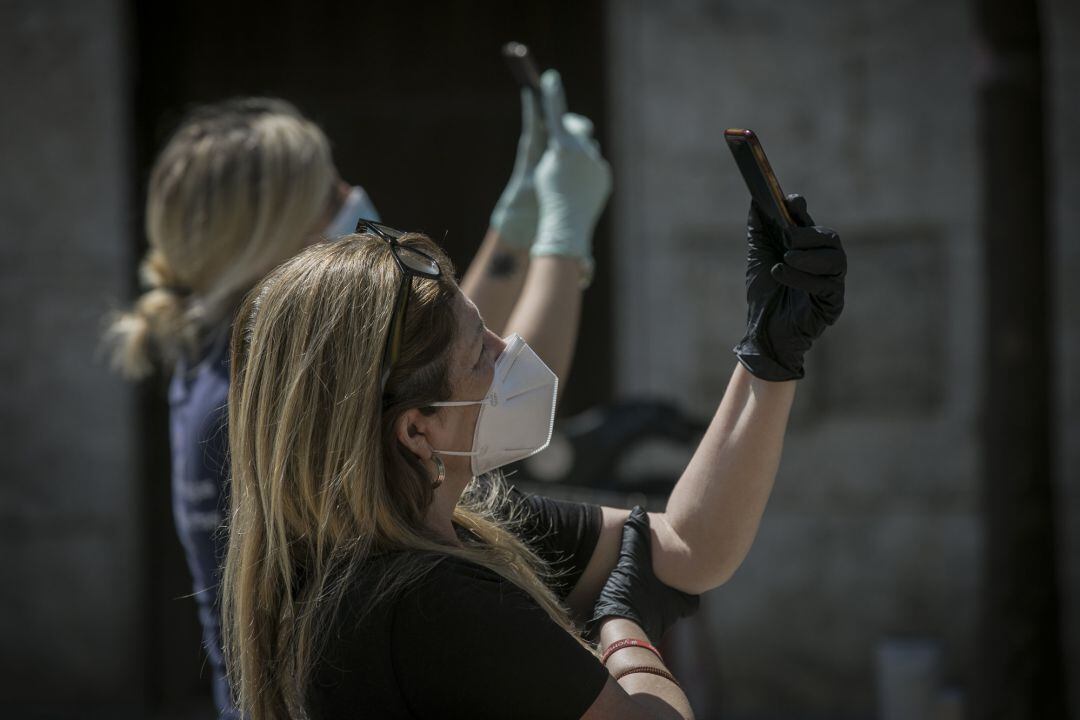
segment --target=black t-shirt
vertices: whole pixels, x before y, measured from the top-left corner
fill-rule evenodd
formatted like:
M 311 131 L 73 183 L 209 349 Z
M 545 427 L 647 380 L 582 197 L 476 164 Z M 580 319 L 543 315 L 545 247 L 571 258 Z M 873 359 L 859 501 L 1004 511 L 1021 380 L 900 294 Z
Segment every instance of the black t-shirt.
M 373 718 L 533 718 L 578 720 L 598 696 L 608 678 L 607 670 L 523 591 L 486 568 L 447 556 L 400 596 L 368 611 L 357 621 L 355 609 L 362 605 L 377 565 L 361 573 L 332 627 L 309 686 L 307 705 L 313 720 Z M 580 578 L 596 546 L 601 526 L 600 507 L 514 493 L 513 501 L 523 503 L 528 515 L 518 531 L 557 574 L 550 586 L 563 600 Z

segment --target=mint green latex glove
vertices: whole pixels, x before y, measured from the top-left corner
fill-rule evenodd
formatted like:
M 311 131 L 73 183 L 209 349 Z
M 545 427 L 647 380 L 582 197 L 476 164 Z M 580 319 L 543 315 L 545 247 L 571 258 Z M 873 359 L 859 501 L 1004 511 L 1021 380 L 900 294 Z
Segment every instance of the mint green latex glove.
M 540 211 L 540 218 L 536 238 L 531 251 L 532 256 L 556 255 L 578 258 L 583 262 L 586 281 L 592 275 L 592 236 L 597 221 L 611 192 L 611 169 L 601 155 L 597 141 L 592 138 L 593 124 L 585 117 L 566 113 L 566 101 L 559 73 L 548 69 L 541 78 L 545 119 L 550 130 L 547 147 L 535 171 L 535 182 Z
M 534 183 L 534 173 L 548 143 L 547 132 L 531 91 L 523 88 L 521 92 L 522 126 L 515 162 L 510 178 L 491 215 L 490 225 L 499 235 L 502 242 L 510 246 L 527 250 L 532 244 L 536 234 L 539 217 L 539 206 Z

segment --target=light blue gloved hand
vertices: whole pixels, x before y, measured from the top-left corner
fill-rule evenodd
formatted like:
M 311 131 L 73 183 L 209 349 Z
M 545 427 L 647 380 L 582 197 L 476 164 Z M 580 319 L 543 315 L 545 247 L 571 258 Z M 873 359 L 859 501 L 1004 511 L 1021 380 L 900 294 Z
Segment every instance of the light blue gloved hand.
M 534 183 L 535 170 L 547 146 L 547 132 L 532 92 L 524 87 L 521 91 L 522 119 L 522 131 L 519 139 L 515 163 L 510 178 L 491 215 L 490 225 L 499 235 L 503 243 L 516 248 L 527 249 L 531 246 L 536 235 L 539 213 L 539 206 Z
M 596 140 L 592 138 L 593 125 L 586 117 L 566 113 L 566 101 L 559 73 L 548 69 L 541 78 L 545 119 L 550 130 L 547 147 L 535 171 L 535 182 L 540 211 L 540 218 L 536 238 L 531 251 L 532 256 L 560 255 L 582 260 L 587 285 L 592 270 L 592 242 L 593 230 L 611 192 L 611 169 L 601 154 Z

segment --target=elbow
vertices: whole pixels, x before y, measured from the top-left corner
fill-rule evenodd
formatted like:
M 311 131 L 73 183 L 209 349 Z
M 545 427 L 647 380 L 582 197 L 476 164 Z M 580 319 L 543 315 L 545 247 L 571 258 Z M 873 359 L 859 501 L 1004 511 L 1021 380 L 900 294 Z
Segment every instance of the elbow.
M 701 582 L 702 592 L 720 587 L 732 579 L 744 561 L 749 548 L 733 548 L 726 552 L 715 553 L 709 560 Z
M 706 580 L 704 588 L 702 592 L 720 587 L 732 579 L 742 562 L 735 562 L 721 563 Z
M 710 543 L 706 550 L 680 536 L 667 521 L 666 517 L 653 518 L 654 541 L 653 566 L 657 578 L 669 586 L 681 591 L 693 594 L 701 594 L 721 586 L 729 581 L 741 565 L 746 553 L 740 548 L 734 548 L 724 551 Z
M 694 572 L 692 576 L 681 580 L 678 589 L 688 593 L 699 595 L 717 588 L 727 583 L 734 575 L 738 567 L 738 563 L 733 564 L 722 564 Z

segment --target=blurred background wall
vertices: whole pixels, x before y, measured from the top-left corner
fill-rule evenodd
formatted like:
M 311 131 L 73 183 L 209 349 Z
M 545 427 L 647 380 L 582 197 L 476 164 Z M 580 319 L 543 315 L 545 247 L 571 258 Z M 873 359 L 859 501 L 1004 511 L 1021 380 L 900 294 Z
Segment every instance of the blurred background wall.
M 128 711 L 142 704 L 140 657 L 147 629 L 142 583 L 146 572 L 138 508 L 140 449 L 134 390 L 108 373 L 97 352 L 103 313 L 133 287 L 130 63 L 124 8 L 117 2 L 0 2 L 0 85 L 3 97 L 0 113 L 0 301 L 3 383 L 0 387 L 0 434 L 4 448 L 0 494 L 0 554 L 4 569 L 0 589 L 0 716 L 21 718 L 42 712 L 69 717 Z
M 730 584 L 709 596 L 699 621 L 695 661 L 711 669 L 695 688 L 715 718 L 868 718 L 877 716 L 877 653 L 886 638 L 927 638 L 941 646 L 942 684 L 967 688 L 974 662 L 980 564 L 979 430 L 983 258 L 980 252 L 975 92 L 980 60 L 970 3 L 903 0 L 809 4 L 790 0 L 726 1 L 388 4 L 9 0 L 0 4 L 0 234 L 4 383 L 0 391 L 5 483 L 0 488 L 0 556 L 7 560 L 0 590 L 0 715 L 7 717 L 210 717 L 210 707 L 187 571 L 170 520 L 163 377 L 133 388 L 110 376 L 97 348 L 102 316 L 131 297 L 142 249 L 141 208 L 148 167 L 177 121 L 192 104 L 245 93 L 286 96 L 328 131 L 343 177 L 366 186 L 386 220 L 441 236 L 460 268 L 467 263 L 509 171 L 518 129 L 517 96 L 496 51 L 509 38 L 528 42 L 542 63 L 562 70 L 572 109 L 593 117 L 615 172 L 615 196 L 597 237 L 598 281 L 590 291 L 579 352 L 562 413 L 633 394 L 673 398 L 695 416 L 711 416 L 734 364 L 729 348 L 742 336 L 746 192 L 720 136 L 726 126 L 755 128 L 785 189 L 805 194 L 816 220 L 839 229 L 851 258 L 847 310 L 810 355 L 773 500 L 749 558 Z M 1080 5 L 1048 0 L 1043 8 L 1057 335 L 1059 561 L 1073 708 L 1080 705 L 1080 382 L 1080 236 L 1080 97 Z M 623 457 L 621 471 L 678 475 L 688 451 L 647 443 Z
M 617 192 L 613 216 L 613 254 L 620 279 L 616 304 L 618 391 L 673 396 L 703 414 L 711 412 L 731 373 L 730 348 L 744 329 L 745 190 L 719 134 L 725 126 L 751 127 L 758 133 L 785 191 L 803 193 L 817 222 L 839 228 L 850 262 L 846 310 L 809 356 L 776 489 L 749 559 L 727 587 L 709 596 L 708 611 L 719 642 L 724 707 L 738 716 L 815 711 L 825 717 L 860 717 L 874 706 L 876 650 L 883 638 L 931 637 L 943 645 L 945 683 L 967 683 L 974 645 L 979 563 L 978 426 L 983 260 L 980 252 L 975 113 L 979 61 L 971 3 L 898 0 L 872 3 L 702 2 L 626 2 L 609 5 L 609 113 Z M 1062 467 L 1060 491 L 1061 570 L 1068 577 L 1073 686 L 1080 675 L 1077 607 L 1080 603 L 1080 444 L 1078 402 L 1078 215 L 1071 197 L 1080 191 L 1078 65 L 1080 13 L 1075 2 L 1042 2 L 1048 71 L 1049 145 L 1057 255 Z M 649 446 L 625 461 L 678 473 L 689 454 Z

